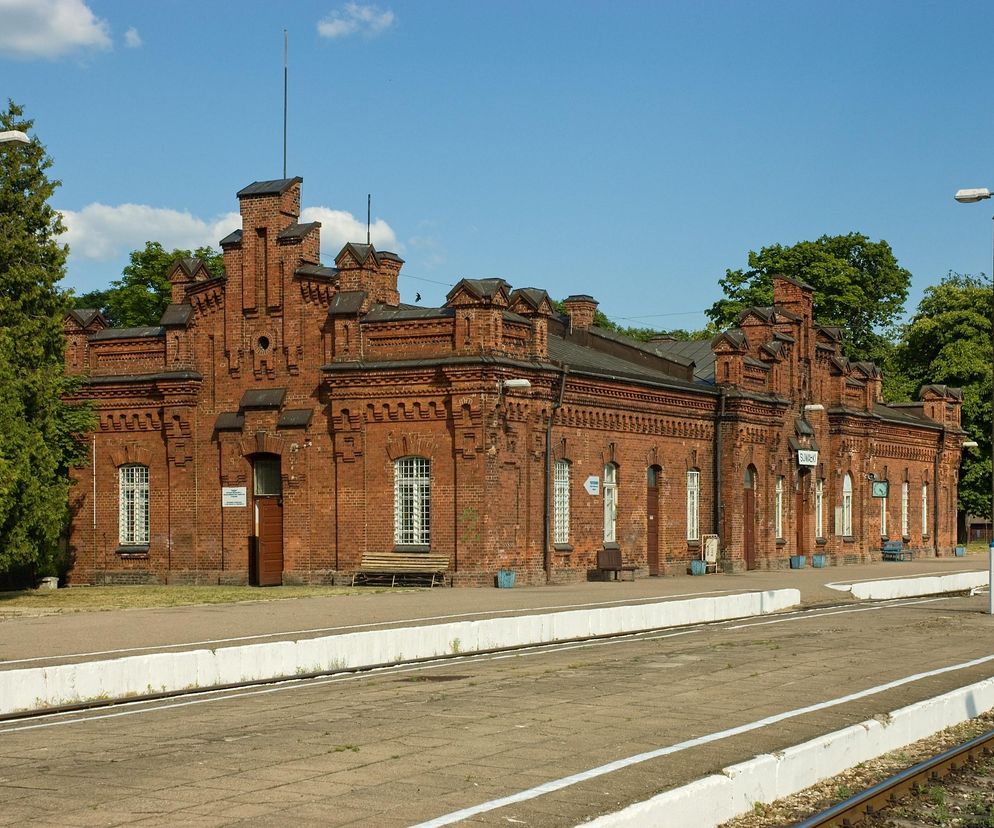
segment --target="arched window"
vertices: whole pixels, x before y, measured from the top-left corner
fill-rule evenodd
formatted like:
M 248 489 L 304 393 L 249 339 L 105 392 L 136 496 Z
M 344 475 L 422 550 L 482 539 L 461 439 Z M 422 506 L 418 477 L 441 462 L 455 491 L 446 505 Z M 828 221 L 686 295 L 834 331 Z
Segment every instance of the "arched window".
M 119 467 L 119 543 L 126 546 L 145 545 L 149 544 L 149 470 L 147 466 L 138 464 L 130 464 Z
M 563 459 L 555 461 L 554 474 L 554 544 L 569 544 L 570 517 L 570 461 Z
M 699 516 L 700 475 L 699 470 L 694 469 L 687 471 L 687 504 L 687 541 L 696 541 L 700 540 Z
M 842 496 L 842 532 L 843 536 L 852 537 L 852 477 L 847 473 L 844 477 L 843 481 Z
M 784 485 L 784 477 L 778 475 L 775 486 L 775 510 L 774 514 L 775 520 L 775 536 L 779 539 L 783 538 Z
M 816 481 L 815 496 L 815 532 L 816 538 L 824 538 L 824 520 L 823 516 L 824 508 L 824 480 L 820 478 Z
M 909 483 L 905 480 L 902 484 L 901 497 L 901 530 L 903 538 L 909 536 Z
M 396 460 L 394 465 L 395 481 L 395 544 L 402 545 L 428 546 L 430 542 L 430 514 L 431 460 L 421 457 L 407 457 Z
M 603 539 L 604 543 L 616 543 L 617 495 L 617 476 L 618 466 L 613 463 L 607 463 L 604 468 L 604 484 L 603 488 L 604 512 L 604 526 Z

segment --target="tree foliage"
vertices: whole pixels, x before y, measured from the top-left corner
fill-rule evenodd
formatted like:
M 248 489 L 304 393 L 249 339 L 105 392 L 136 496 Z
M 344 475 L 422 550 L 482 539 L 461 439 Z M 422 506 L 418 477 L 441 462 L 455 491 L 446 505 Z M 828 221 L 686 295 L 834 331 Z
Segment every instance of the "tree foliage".
M 109 290 L 93 291 L 73 299 L 76 308 L 98 308 L 114 327 L 156 326 L 171 299 L 171 285 L 167 276 L 176 259 L 193 257 L 202 259 L 213 276 L 223 275 L 223 254 L 209 247 L 200 247 L 195 250 L 179 249 L 168 251 L 158 241 L 147 241 L 143 249 L 131 251 L 128 264 L 123 269 L 121 279 L 113 281 Z
M 950 273 L 937 285 L 927 288 L 915 314 L 906 327 L 897 349 L 896 362 L 913 390 L 931 382 L 963 388 L 962 424 L 971 439 L 979 444 L 978 449 L 964 449 L 959 492 L 959 508 L 967 513 L 989 517 L 991 513 L 991 397 L 992 363 L 991 324 L 994 301 L 990 280 L 985 277 Z
M 842 327 L 846 333 L 846 344 L 850 354 L 880 362 L 886 354 L 885 332 L 895 324 L 903 310 L 911 277 L 910 273 L 899 265 L 888 243 L 882 240 L 875 243 L 859 232 L 837 236 L 823 236 L 814 241 L 803 241 L 791 246 L 773 245 L 749 253 L 747 270 L 728 270 L 719 283 L 726 294 L 706 312 L 714 325 L 721 329 L 733 326 L 742 310 L 752 306 L 771 306 L 773 301 L 772 276 L 780 274 L 805 282 L 814 288 L 813 305 L 815 320 L 822 324 Z
M 48 202 L 59 184 L 45 175 L 53 162 L 36 138 L 30 144 L 0 143 L 0 575 L 9 578 L 54 573 L 59 539 L 68 517 L 69 467 L 85 458 L 85 447 L 79 436 L 92 424 L 89 410 L 67 404 L 63 399 L 75 386 L 64 374 L 63 318 L 68 297 L 57 285 L 63 277 L 67 248 L 56 240 L 64 230 L 60 215 Z M 23 108 L 9 101 L 7 110 L 0 113 L 0 130 L 30 130 L 34 122 L 23 119 Z

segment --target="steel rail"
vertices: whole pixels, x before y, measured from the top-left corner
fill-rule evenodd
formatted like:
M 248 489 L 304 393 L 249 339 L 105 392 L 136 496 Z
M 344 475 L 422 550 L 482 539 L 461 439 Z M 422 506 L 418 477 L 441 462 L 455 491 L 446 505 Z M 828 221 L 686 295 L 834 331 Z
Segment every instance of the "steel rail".
M 899 798 L 912 790 L 915 785 L 936 780 L 958 770 L 964 765 L 975 760 L 977 756 L 994 754 L 994 729 L 955 747 L 947 750 L 894 775 L 841 802 L 794 825 L 793 828 L 847 828 L 858 825 L 866 818 L 889 806 L 896 804 Z

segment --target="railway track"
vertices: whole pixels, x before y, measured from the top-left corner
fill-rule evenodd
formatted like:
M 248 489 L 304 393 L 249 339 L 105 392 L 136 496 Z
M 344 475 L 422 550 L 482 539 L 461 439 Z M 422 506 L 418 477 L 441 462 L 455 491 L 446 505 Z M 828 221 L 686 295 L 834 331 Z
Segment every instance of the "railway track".
M 853 826 L 879 826 L 954 825 L 966 828 L 994 828 L 994 730 L 990 730 L 962 744 L 944 751 L 888 778 L 845 800 L 800 822 L 794 824 L 794 828 L 849 828 Z

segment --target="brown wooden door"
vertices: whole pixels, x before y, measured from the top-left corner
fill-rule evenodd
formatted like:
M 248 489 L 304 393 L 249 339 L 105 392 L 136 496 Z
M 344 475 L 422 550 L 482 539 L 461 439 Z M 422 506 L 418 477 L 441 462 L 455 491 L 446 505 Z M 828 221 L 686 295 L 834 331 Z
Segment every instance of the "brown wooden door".
M 795 555 L 806 555 L 808 547 L 806 535 L 806 520 L 807 502 L 806 491 L 809 481 L 809 472 L 801 469 L 795 503 L 796 548 Z
M 255 500 L 257 523 L 258 562 L 258 586 L 281 585 L 283 568 L 283 530 L 282 497 L 260 497 Z
M 649 574 L 653 576 L 659 576 L 659 558 L 658 549 L 659 537 L 658 520 L 659 482 L 658 475 L 661 470 L 657 467 L 649 467 L 647 477 L 647 558 Z
M 757 563 L 756 558 L 755 531 L 756 518 L 755 507 L 755 471 L 751 466 L 746 470 L 743 504 L 743 544 L 746 569 L 751 570 L 756 568 Z

